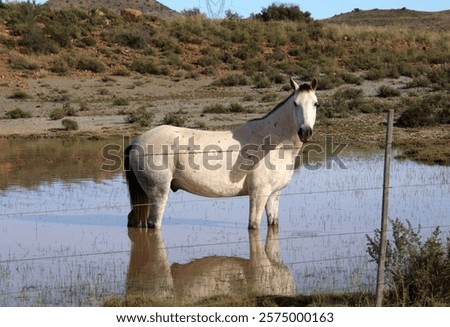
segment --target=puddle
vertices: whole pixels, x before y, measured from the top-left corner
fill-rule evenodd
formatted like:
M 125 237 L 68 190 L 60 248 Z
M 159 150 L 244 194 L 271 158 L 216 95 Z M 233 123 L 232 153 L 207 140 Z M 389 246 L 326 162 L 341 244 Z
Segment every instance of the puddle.
M 364 154 L 347 150 L 343 158 L 347 170 L 334 165 L 330 169 L 308 170 L 303 168 L 296 172 L 290 185 L 284 190 L 280 205 L 280 225 L 278 230 L 268 229 L 263 223 L 260 231 L 248 233 L 248 198 L 212 199 L 198 197 L 181 191 L 170 195 L 161 232 L 125 228 L 129 208 L 127 188 L 122 173 L 101 171 L 101 150 L 105 144 L 118 141 L 10 140 L 1 140 L 0 173 L 0 306 L 98 306 L 109 296 L 144 293 L 164 302 L 189 304 L 211 296 L 248 292 L 262 294 L 304 294 L 363 290 L 374 291 L 376 267 L 366 252 L 366 234 L 373 235 L 373 230 L 380 226 L 383 161 L 381 152 Z M 420 225 L 425 234 L 440 225 L 445 233 L 450 229 L 450 168 L 393 160 L 391 170 L 390 217 L 410 221 L 414 227 Z

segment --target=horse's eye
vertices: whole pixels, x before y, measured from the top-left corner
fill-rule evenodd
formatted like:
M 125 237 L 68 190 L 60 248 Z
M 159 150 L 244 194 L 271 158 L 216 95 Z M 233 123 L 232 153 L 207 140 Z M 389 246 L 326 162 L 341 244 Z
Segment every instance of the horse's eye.
M 317 101 L 314 105 L 316 108 L 320 107 L 320 105 Z

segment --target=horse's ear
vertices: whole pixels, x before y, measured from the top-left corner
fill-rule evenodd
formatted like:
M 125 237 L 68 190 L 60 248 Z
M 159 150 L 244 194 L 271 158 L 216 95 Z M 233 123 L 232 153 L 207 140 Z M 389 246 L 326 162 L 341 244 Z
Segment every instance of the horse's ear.
M 318 81 L 317 78 L 315 78 L 312 80 L 311 87 L 313 91 L 315 91 L 318 85 Z
M 292 88 L 296 91 L 299 89 L 299 86 L 297 82 L 291 77 L 290 82 Z

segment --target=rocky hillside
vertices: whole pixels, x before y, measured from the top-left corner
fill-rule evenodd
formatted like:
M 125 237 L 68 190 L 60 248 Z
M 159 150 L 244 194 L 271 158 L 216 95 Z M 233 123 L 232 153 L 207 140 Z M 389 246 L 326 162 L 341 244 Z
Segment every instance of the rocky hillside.
M 426 30 L 445 31 L 450 30 L 450 10 L 435 12 L 426 12 L 410 10 L 405 8 L 400 9 L 384 10 L 375 9 L 371 10 L 365 10 L 355 9 L 351 12 L 338 15 L 328 19 L 324 20 L 324 22 L 335 24 L 339 24 L 355 26 L 395 27 L 398 28 L 410 28 Z
M 124 0 L 49 0 L 46 2 L 50 7 L 59 9 L 72 6 L 76 7 L 80 7 L 89 9 L 96 8 L 107 8 L 111 10 L 115 10 L 119 11 L 123 9 L 130 8 L 139 10 L 144 13 L 153 13 L 161 15 L 169 15 L 175 13 L 175 11 L 157 1 L 153 0 L 130 0 L 132 1 Z

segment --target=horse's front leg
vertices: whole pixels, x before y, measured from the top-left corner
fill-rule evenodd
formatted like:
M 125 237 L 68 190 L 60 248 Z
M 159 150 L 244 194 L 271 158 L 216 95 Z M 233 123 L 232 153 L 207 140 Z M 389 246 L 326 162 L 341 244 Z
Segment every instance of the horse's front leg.
M 261 221 L 264 208 L 264 207 L 267 202 L 268 196 L 266 192 L 266 194 L 258 192 L 259 193 L 250 195 L 250 213 L 248 229 L 258 229 Z
M 268 198 L 265 206 L 268 224 L 269 225 L 278 225 L 279 217 L 279 203 L 280 191 L 276 191 L 271 195 Z

